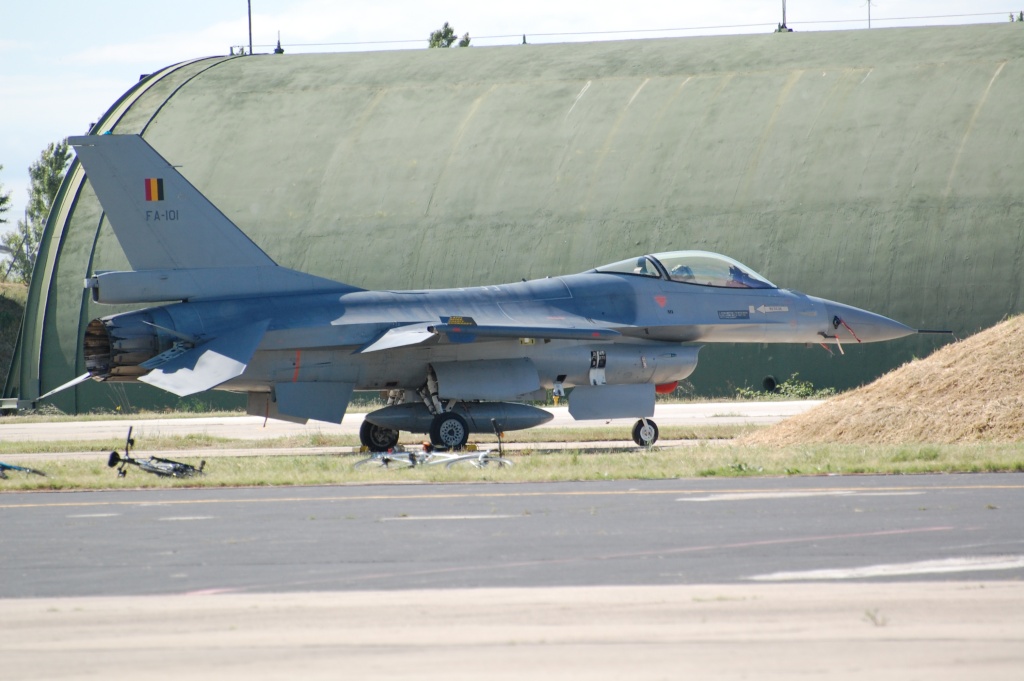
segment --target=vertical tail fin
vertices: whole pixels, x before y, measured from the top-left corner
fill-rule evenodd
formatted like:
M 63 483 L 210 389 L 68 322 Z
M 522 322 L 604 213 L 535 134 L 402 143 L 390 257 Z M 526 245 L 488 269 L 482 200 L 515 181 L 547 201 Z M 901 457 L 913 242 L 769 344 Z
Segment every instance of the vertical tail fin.
M 265 266 L 276 265 L 269 257 L 139 135 L 70 136 L 68 142 L 74 149 L 121 245 L 134 271 Z

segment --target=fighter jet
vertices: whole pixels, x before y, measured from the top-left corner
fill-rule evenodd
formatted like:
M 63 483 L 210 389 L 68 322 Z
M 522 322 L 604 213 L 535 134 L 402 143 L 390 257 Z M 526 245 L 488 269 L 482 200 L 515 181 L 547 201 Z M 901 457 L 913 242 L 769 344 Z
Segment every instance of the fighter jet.
M 87 379 L 105 382 L 144 382 L 183 397 L 211 389 L 246 393 L 248 413 L 281 420 L 341 422 L 354 390 L 386 391 L 389 405 L 365 416 L 360 441 L 373 452 L 395 447 L 401 431 L 428 433 L 436 446 L 462 448 L 470 433 L 526 429 L 550 420 L 550 412 L 524 403 L 568 393 L 569 413 L 576 419 L 637 418 L 632 437 L 640 446 L 653 444 L 659 435 L 654 416 L 656 393 L 669 392 L 696 369 L 701 343 L 838 343 L 886 341 L 913 334 L 916 330 L 872 312 L 780 288 L 736 260 L 710 252 L 687 250 L 638 255 L 577 274 L 498 285 L 442 290 L 372 291 L 279 266 L 138 135 L 103 135 L 69 138 L 131 266 L 131 271 L 97 271 L 84 281 L 95 303 L 151 306 L 90 321 L 82 343 L 86 373 L 43 397 Z

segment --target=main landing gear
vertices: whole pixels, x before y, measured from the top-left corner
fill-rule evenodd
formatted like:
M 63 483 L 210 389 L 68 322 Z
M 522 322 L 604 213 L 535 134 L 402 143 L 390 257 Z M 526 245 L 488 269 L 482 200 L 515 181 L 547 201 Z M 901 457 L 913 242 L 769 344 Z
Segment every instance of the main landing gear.
M 468 440 L 469 428 L 464 418 L 459 414 L 452 412 L 436 414 L 431 424 L 429 435 L 432 444 L 437 447 L 441 447 L 451 450 L 456 450 L 464 448 Z
M 650 447 L 657 441 L 659 434 L 658 428 L 654 420 L 643 418 L 636 422 L 632 430 L 632 437 L 634 442 L 639 446 L 646 447 Z
M 464 418 L 459 413 L 447 412 L 434 416 L 429 433 L 430 441 L 433 446 L 449 450 L 463 449 L 468 442 L 469 428 Z M 386 452 L 396 447 L 399 439 L 399 431 L 379 426 L 364 420 L 360 428 L 360 441 L 370 452 Z M 655 444 L 659 436 L 659 428 L 653 420 L 644 418 L 637 421 L 632 428 L 632 439 L 638 446 L 649 447 Z
M 372 452 L 385 452 L 393 448 L 398 444 L 399 436 L 399 431 L 375 425 L 368 421 L 364 420 L 360 428 L 360 440 L 362 445 Z
M 470 432 L 467 422 L 463 416 L 454 412 L 445 412 L 434 415 L 428 429 L 430 442 L 434 447 L 450 451 L 463 449 L 467 443 Z M 365 419 L 360 427 L 359 435 L 361 444 L 371 452 L 387 452 L 393 449 L 398 445 L 399 437 L 399 430 L 377 425 Z M 413 432 L 422 432 L 415 429 Z

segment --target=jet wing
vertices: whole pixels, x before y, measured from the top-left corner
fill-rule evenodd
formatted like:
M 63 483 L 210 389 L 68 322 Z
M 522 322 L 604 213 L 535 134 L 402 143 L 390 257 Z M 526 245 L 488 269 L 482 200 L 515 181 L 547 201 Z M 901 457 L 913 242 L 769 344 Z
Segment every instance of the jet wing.
M 379 351 L 405 346 L 418 344 L 435 336 L 429 323 L 418 323 L 391 328 L 376 340 L 363 347 L 359 352 L 363 353 Z
M 365 353 L 418 344 L 436 336 L 445 335 L 449 341 L 457 343 L 468 343 L 483 339 L 528 338 L 583 340 L 611 340 L 622 335 L 616 330 L 599 327 L 564 327 L 548 326 L 456 324 L 449 322 L 436 324 L 430 323 L 419 323 L 406 325 L 390 329 L 375 341 L 363 347 L 359 352 Z
M 254 324 L 239 328 L 175 356 L 158 366 L 138 380 L 178 395 L 185 396 L 211 389 L 242 374 L 269 326 L 270 320 L 263 320 Z

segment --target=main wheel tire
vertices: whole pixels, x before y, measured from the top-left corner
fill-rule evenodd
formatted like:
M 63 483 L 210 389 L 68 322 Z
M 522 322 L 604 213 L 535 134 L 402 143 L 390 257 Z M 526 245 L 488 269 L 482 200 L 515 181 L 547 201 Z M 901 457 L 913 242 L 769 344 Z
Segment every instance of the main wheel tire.
M 659 433 L 658 427 L 654 421 L 649 419 L 640 419 L 635 424 L 632 431 L 632 437 L 634 441 L 638 446 L 647 447 L 651 446 L 657 441 Z
M 399 431 L 379 426 L 368 421 L 365 419 L 361 425 L 359 434 L 361 443 L 371 452 L 385 452 L 393 448 L 397 445 L 399 438 Z
M 450 412 L 436 415 L 432 422 L 430 430 L 430 440 L 433 445 L 451 450 L 463 449 L 468 440 L 469 430 L 465 419 L 458 414 Z

